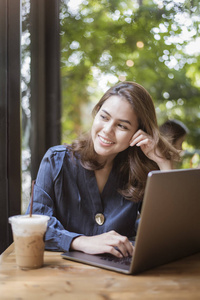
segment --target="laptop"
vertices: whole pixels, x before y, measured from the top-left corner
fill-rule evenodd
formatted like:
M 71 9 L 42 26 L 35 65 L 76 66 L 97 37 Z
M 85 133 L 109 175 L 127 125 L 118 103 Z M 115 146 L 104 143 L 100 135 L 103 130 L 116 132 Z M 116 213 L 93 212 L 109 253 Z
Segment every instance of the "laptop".
M 137 274 L 142 272 L 196 253 L 200 251 L 200 169 L 180 169 L 182 170 L 159 171 L 153 171 L 148 174 L 141 214 L 141 216 L 135 241 L 135 248 L 133 256 L 128 258 L 117 258 L 109 254 L 92 255 L 77 251 L 70 251 L 61 254 L 63 258 L 99 267 L 126 274 Z

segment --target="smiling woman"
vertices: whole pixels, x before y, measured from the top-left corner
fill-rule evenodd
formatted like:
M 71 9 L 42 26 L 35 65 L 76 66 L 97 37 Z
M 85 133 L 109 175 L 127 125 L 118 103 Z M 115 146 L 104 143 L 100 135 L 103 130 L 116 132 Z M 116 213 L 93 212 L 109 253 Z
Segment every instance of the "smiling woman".
M 139 84 L 132 82 L 123 82 L 109 89 L 95 106 L 93 111 L 94 121 L 90 132 L 80 137 L 70 145 L 53 147 L 48 150 L 43 159 L 40 166 L 34 189 L 34 198 L 33 211 L 50 216 L 46 237 L 46 249 L 64 251 L 72 249 L 95 254 L 107 252 L 119 257 L 133 254 L 133 247 L 129 240 L 135 235 L 135 223 L 142 200 L 148 172 L 157 169 L 171 169 L 171 161 L 178 156 L 177 152 L 169 142 L 160 136 L 153 102 L 148 92 Z M 120 251 L 116 250 L 116 246 Z
M 126 100 L 119 96 L 110 96 L 106 102 L 104 102 L 95 117 L 92 128 L 92 138 L 94 145 L 95 152 L 99 155 L 103 157 L 104 161 L 106 158 L 106 163 L 113 160 L 116 155 L 124 150 L 130 146 L 130 142 L 132 137 L 138 128 L 138 121 L 133 109 L 130 105 Z

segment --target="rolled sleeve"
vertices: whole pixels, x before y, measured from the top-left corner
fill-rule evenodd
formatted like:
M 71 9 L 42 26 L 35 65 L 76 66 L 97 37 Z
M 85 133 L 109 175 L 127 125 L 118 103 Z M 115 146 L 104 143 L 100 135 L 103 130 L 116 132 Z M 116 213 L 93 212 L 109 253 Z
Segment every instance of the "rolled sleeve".
M 66 149 L 63 145 L 58 147 L 54 147 L 49 149 L 42 160 L 40 166 L 34 187 L 33 198 L 33 208 L 32 210 L 33 214 L 38 214 L 47 215 L 51 218 L 48 222 L 47 230 L 45 236 L 45 249 L 56 251 L 69 251 L 72 240 L 76 237 L 81 235 L 80 234 L 72 232 L 67 231 L 56 217 L 56 212 L 54 202 L 55 201 L 54 197 L 54 183 L 60 172 L 62 168 L 64 158 Z M 30 203 L 29 206 L 26 213 L 30 213 Z

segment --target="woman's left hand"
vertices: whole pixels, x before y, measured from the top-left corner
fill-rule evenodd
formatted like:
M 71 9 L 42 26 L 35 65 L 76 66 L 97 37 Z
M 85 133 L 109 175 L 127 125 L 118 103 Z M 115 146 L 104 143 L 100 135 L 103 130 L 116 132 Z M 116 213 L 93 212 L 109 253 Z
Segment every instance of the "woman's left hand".
M 133 136 L 130 142 L 130 145 L 132 148 L 135 144 L 137 147 L 140 147 L 144 154 L 150 159 L 157 163 L 157 164 L 161 170 L 172 169 L 172 166 L 171 161 L 167 160 L 163 157 L 162 156 L 158 148 L 155 148 L 155 140 L 149 135 L 142 130 L 140 128 Z

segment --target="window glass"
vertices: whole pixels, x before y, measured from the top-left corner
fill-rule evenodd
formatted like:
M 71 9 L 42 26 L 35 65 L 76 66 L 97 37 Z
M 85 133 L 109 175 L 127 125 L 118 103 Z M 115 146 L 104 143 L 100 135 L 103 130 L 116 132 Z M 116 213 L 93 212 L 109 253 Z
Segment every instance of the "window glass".
M 30 47 L 30 12 L 30 0 L 22 0 L 21 18 L 22 22 L 21 47 L 21 119 L 22 141 L 21 157 L 22 179 L 22 214 L 26 211 L 30 197 L 31 178 L 30 169 L 31 156 L 30 145 L 30 131 L 31 121 L 30 98 L 30 83 L 31 77 L 30 66 L 31 62 Z

